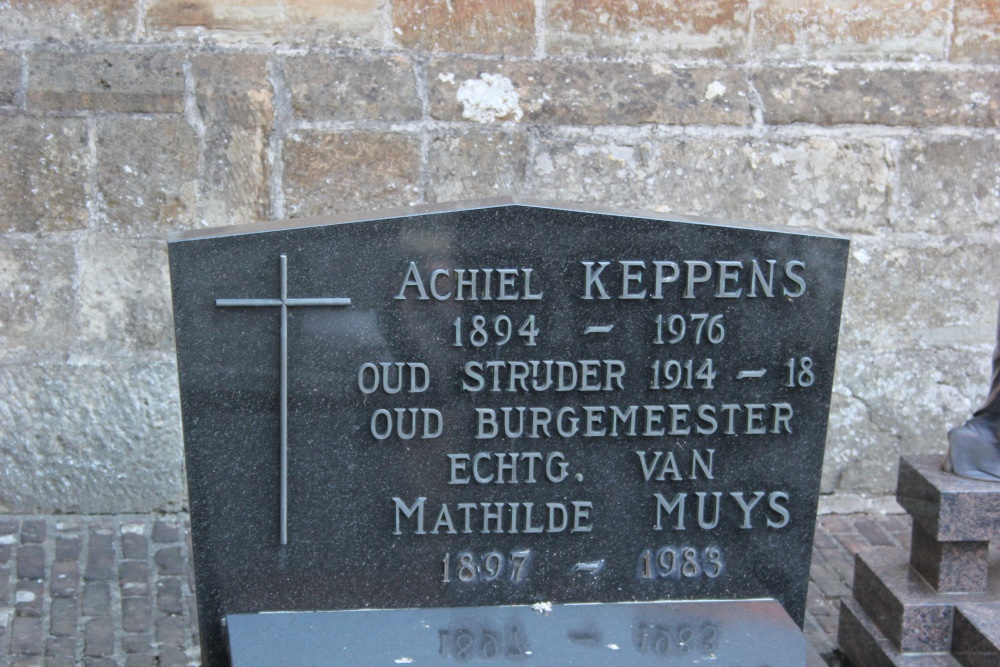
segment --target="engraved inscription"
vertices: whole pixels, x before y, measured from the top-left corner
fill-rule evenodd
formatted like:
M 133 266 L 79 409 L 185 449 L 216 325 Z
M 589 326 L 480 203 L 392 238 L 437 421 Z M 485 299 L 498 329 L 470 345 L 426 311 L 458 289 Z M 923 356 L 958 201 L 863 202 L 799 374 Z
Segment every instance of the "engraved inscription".
M 651 299 L 671 305 L 641 321 L 653 324 L 642 337 L 649 356 L 640 368 L 615 355 L 586 358 L 523 358 L 517 351 L 545 345 L 551 325 L 536 313 L 511 313 L 503 302 L 565 299 L 568 295 L 542 291 L 546 273 L 530 268 L 447 268 L 408 260 L 392 299 L 401 302 L 476 302 L 478 312 L 449 315 L 450 328 L 436 341 L 467 357 L 446 368 L 431 368 L 424 360 L 365 362 L 358 369 L 358 390 L 373 397 L 431 395 L 432 375 L 454 385 L 471 400 L 462 424 L 471 422 L 471 431 L 451 431 L 444 412 L 435 405 L 373 406 L 368 428 L 375 441 L 387 444 L 439 439 L 469 444 L 438 453 L 448 487 L 469 490 L 464 501 L 438 501 L 426 494 L 389 498 L 394 536 L 497 535 L 570 535 L 591 533 L 600 527 L 601 511 L 588 497 L 553 494 L 552 500 L 482 496 L 483 491 L 533 487 L 586 489 L 583 473 L 573 469 L 573 452 L 587 440 L 653 439 L 655 446 L 634 450 L 636 482 L 657 486 L 646 509 L 652 533 L 708 534 L 720 530 L 782 530 L 792 523 L 792 497 L 788 491 L 685 487 L 689 483 L 726 484 L 718 475 L 720 462 L 738 456 L 726 441 L 789 436 L 795 432 L 794 391 L 809 390 L 816 378 L 810 354 L 771 360 L 762 366 L 725 367 L 721 352 L 740 345 L 740 323 L 727 303 L 742 299 L 778 300 L 789 305 L 806 295 L 809 273 L 803 260 L 778 258 L 651 260 L 580 260 L 580 304 L 617 300 L 624 309 Z M 681 542 L 641 552 L 636 577 L 645 581 L 712 581 L 727 572 L 721 548 Z M 447 551 L 440 563 L 442 584 L 471 584 L 524 580 L 531 551 Z M 575 330 L 596 343 L 606 340 L 621 322 L 604 319 Z M 759 400 L 726 400 L 733 380 L 760 382 Z M 623 566 L 597 558 L 572 562 L 568 571 L 596 576 L 607 568 Z M 613 397 L 638 386 L 649 399 L 624 404 Z M 644 647 L 662 644 L 663 637 L 642 639 Z M 687 301 L 718 306 L 686 309 Z M 520 451 L 520 442 L 533 442 L 528 451 Z

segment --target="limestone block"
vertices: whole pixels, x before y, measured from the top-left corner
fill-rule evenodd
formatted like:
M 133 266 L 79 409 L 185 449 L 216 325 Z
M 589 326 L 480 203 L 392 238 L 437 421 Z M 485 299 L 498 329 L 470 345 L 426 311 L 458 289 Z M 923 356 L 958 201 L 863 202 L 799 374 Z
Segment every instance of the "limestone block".
M 0 106 L 6 106 L 15 105 L 21 88 L 22 75 L 21 54 L 11 51 L 0 51 Z
M 295 117 L 307 120 L 366 120 L 397 121 L 416 120 L 421 117 L 422 107 L 417 92 L 413 64 L 409 59 L 401 57 L 370 59 L 318 56 L 288 58 L 284 64 L 285 77 L 291 97 L 292 106 Z
M 159 51 L 134 53 L 69 51 L 65 50 L 41 50 L 29 52 L 27 99 L 29 109 L 82 110 L 153 113 L 184 111 L 184 91 L 183 56 L 179 53 Z
M 0 354 L 2 359 L 28 359 L 42 355 L 63 353 L 77 336 L 77 317 L 78 302 L 74 290 L 77 270 L 72 245 L 32 239 L 0 237 Z
M 754 85 L 761 97 L 767 122 L 774 124 L 803 122 L 827 125 L 844 124 L 874 124 L 911 127 L 930 127 L 944 125 L 995 127 L 1000 125 L 1000 74 L 990 72 L 946 71 L 929 71 L 921 69 L 863 69 L 856 67 L 828 66 L 822 67 L 759 68 L 753 74 Z
M 55 2 L 48 0 L 17 0 L 0 4 L 0 38 L 11 41 L 32 39 L 65 41 L 86 40 L 134 40 L 138 14 L 135 0 L 62 0 Z
M 823 137 L 777 137 L 767 140 L 752 140 L 747 149 L 753 181 L 752 191 L 747 193 L 745 211 L 749 219 L 766 224 L 799 226 L 841 233 L 871 232 L 887 224 L 894 164 L 888 145 L 884 140 Z
M 656 178 L 654 147 L 648 140 L 626 141 L 599 141 L 583 139 L 576 141 L 552 139 L 539 141 L 530 169 L 531 194 L 544 199 L 562 200 L 639 209 L 648 207 Z
M 744 139 L 708 139 L 701 137 L 662 137 L 655 142 L 657 159 L 651 195 L 656 210 L 699 217 L 751 220 L 748 205 L 751 196 L 753 179 L 748 142 Z M 753 222 L 769 222 L 763 220 Z
M 173 333 L 166 248 L 163 241 L 129 240 L 101 237 L 91 237 L 80 244 L 77 253 L 79 266 L 75 297 L 78 304 L 78 337 L 73 343 L 74 350 L 106 358 L 129 354 L 143 354 L 151 352 L 173 353 Z
M 458 134 L 438 134 L 430 140 L 427 169 L 429 174 L 427 200 L 434 202 L 520 194 L 524 187 L 527 164 L 528 138 L 522 133 L 472 130 Z
M 704 57 L 741 59 L 745 54 L 749 32 L 750 9 L 748 0 L 697 0 L 692 2 L 644 0 L 626 3 L 609 0 L 553 0 L 547 3 L 547 48 L 550 53 L 614 56 L 650 54 L 678 57 Z
M 833 407 L 827 439 L 824 469 L 824 490 L 887 495 L 895 489 L 899 453 L 943 453 L 946 447 L 944 435 L 949 427 L 962 423 L 985 392 L 989 353 L 984 349 L 930 349 L 871 351 L 854 350 L 842 346 L 838 355 Z
M 270 179 L 271 169 L 268 155 L 272 124 L 274 119 L 273 88 L 268 78 L 265 57 L 242 54 L 210 55 L 197 55 L 191 61 L 199 112 L 204 129 L 204 167 L 203 186 L 205 222 L 210 225 L 244 224 L 270 219 Z
M 175 364 L 165 359 L 122 363 L 84 362 L 0 365 L 0 454 L 5 462 L 0 473 L 0 512 L 140 513 L 177 510 L 182 493 L 181 439 Z
M 380 43 L 382 36 L 380 10 L 383 0 L 351 0 L 332 2 L 321 0 L 149 0 L 146 15 L 146 28 L 152 36 L 165 38 L 209 34 L 215 39 L 222 41 L 241 41 L 306 43 L 315 42 L 344 46 L 372 46 Z
M 899 158 L 898 208 L 894 212 L 894 226 L 903 231 L 913 230 L 940 233 L 967 233 L 980 230 L 993 231 L 1000 216 L 1000 162 L 995 158 L 1000 147 L 1000 138 L 993 136 L 922 135 L 913 137 L 903 144 Z
M 900 234 L 892 236 L 853 236 L 842 323 L 841 346 L 861 350 L 945 349 L 959 347 L 978 349 L 987 364 L 996 329 L 996 305 L 1000 295 L 1000 284 L 987 278 L 996 275 L 996 263 L 1000 248 L 1000 240 L 987 238 L 945 237 Z M 981 379 L 983 394 L 987 389 L 988 375 L 984 374 Z
M 838 232 L 871 231 L 886 224 L 893 163 L 883 140 L 857 140 L 820 137 L 758 140 L 750 137 L 726 137 L 639 135 L 634 133 L 626 140 L 612 136 L 603 141 L 540 140 L 533 163 L 533 187 L 538 194 L 580 201 L 616 201 L 623 205 L 688 215 L 749 221 L 760 224 L 801 226 Z M 587 171 L 579 171 L 586 162 L 595 166 Z
M 1000 6 L 993 0 L 956 0 L 954 4 L 954 31 L 950 56 L 951 60 L 989 63 L 997 63 L 1000 59 Z
M 36 232 L 65 231 L 85 228 L 88 218 L 85 184 L 87 179 L 88 137 L 86 121 L 81 119 L 15 117 L 0 117 L 0 232 Z
M 98 121 L 97 134 L 98 194 L 97 227 L 102 231 L 117 231 L 161 236 L 166 229 L 192 226 L 196 219 L 198 141 L 192 128 L 180 117 L 139 117 L 104 117 Z
M 881 418 L 881 414 L 873 414 L 863 400 L 856 397 L 846 390 L 839 391 L 835 389 L 832 396 L 821 485 L 821 494 L 832 494 L 839 491 L 847 493 L 874 493 L 882 496 L 890 491 L 895 467 L 888 462 L 900 449 L 899 437 L 883 429 L 874 419 Z M 841 353 L 837 368 L 853 362 L 853 358 Z
M 291 218 L 408 205 L 419 198 L 420 142 L 418 138 L 402 134 L 362 130 L 342 132 L 300 130 L 286 137 L 283 150 L 284 171 L 283 178 L 287 214 Z
M 480 122 L 510 121 L 529 123 L 583 125 L 690 124 L 747 125 L 752 121 L 745 82 L 739 71 L 731 68 L 662 66 L 654 64 L 603 62 L 574 63 L 498 62 L 440 59 L 431 62 L 427 68 L 428 92 L 431 118 L 452 121 L 470 120 Z
M 825 59 L 848 58 L 884 58 L 913 59 L 919 57 L 944 58 L 949 26 L 949 0 L 937 0 L 915 3 L 910 0 L 886 0 L 874 3 L 863 0 L 848 0 L 832 3 L 821 0 L 763 0 L 755 10 L 754 50 L 760 58 L 810 58 Z
M 535 49 L 535 2 L 531 0 L 480 0 L 476 2 L 442 2 L 438 0 L 394 0 L 392 13 L 394 32 L 399 43 L 406 48 L 418 50 L 484 54 L 530 55 Z

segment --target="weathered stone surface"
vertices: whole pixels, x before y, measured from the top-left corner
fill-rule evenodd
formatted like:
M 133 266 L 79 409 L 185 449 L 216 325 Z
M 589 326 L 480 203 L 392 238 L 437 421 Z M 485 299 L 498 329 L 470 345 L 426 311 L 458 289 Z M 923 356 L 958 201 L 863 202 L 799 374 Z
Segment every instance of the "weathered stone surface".
M 84 40 L 134 40 L 138 13 L 135 0 L 68 0 L 57 2 L 46 0 L 14 0 L 0 4 L 0 38 L 7 40 L 56 40 L 61 41 Z
M 908 59 L 922 56 L 940 59 L 944 57 L 949 23 L 949 2 L 945 0 L 931 0 L 918 4 L 905 0 L 887 0 L 876 3 L 858 0 L 831 3 L 820 0 L 768 0 L 755 9 L 754 50 L 759 57 L 768 58 L 876 58 L 887 57 Z
M 535 48 L 535 3 L 531 0 L 483 0 L 476 2 L 463 2 L 447 3 L 434 0 L 394 0 L 393 5 L 393 22 L 396 38 L 403 47 L 419 50 L 485 54 L 530 55 Z
M 541 198 L 569 200 L 584 203 L 600 203 L 612 206 L 640 208 L 643 202 L 648 201 L 657 177 L 653 145 L 645 138 L 630 141 L 598 140 L 586 141 L 549 140 L 539 142 L 530 169 L 531 194 Z
M 544 140 L 539 142 L 531 168 L 533 193 L 543 197 L 598 203 L 635 208 L 650 208 L 660 211 L 711 217 L 748 218 L 748 197 L 754 186 L 750 157 L 753 151 L 748 140 L 736 139 L 723 143 L 698 137 L 661 137 L 644 134 L 631 134 L 620 137 L 600 135 L 580 140 Z
M 894 164 L 888 145 L 881 139 L 856 139 L 819 137 L 775 139 L 751 142 L 747 151 L 753 180 L 752 190 L 741 194 L 745 199 L 745 216 L 760 223 L 811 227 L 841 233 L 871 232 L 887 224 L 889 209 L 889 201 Z
M 606 203 L 685 214 L 754 221 L 767 224 L 803 226 L 841 232 L 872 231 L 887 224 L 889 189 L 894 166 L 884 141 L 825 138 L 759 140 L 751 138 L 730 138 L 725 141 L 696 136 L 630 135 L 625 139 L 540 141 L 534 157 L 532 179 L 534 191 L 542 196 Z
M 899 157 L 898 207 L 893 211 L 894 226 L 904 231 L 910 230 L 937 233 L 968 233 L 978 230 L 991 231 L 996 229 L 996 222 L 1000 217 L 1000 163 L 996 159 L 1000 138 L 993 136 L 966 136 L 933 135 L 913 137 L 902 145 Z
M 418 138 L 402 134 L 365 131 L 331 132 L 302 130 L 287 136 L 283 150 L 286 214 L 292 218 L 357 210 L 375 209 L 409 204 L 419 197 L 420 143 Z
M 841 349 L 900 351 L 910 349 L 973 347 L 982 355 L 982 376 L 970 378 L 981 385 L 954 408 L 970 411 L 987 390 L 988 378 L 987 366 L 996 330 L 996 305 L 1000 291 L 1000 285 L 986 277 L 996 275 L 996 259 L 1000 250 L 1000 240 L 988 238 L 971 239 L 956 236 L 901 235 L 853 238 L 842 325 Z M 912 291 L 912 285 L 920 285 L 920 290 Z M 930 389 L 925 383 L 920 389 Z
M 752 163 L 750 159 L 752 153 L 749 143 L 742 139 L 720 142 L 691 137 L 663 137 L 657 141 L 655 153 L 657 157 L 653 171 L 652 188 L 648 197 L 658 211 L 731 219 L 749 219 L 747 207 L 753 183 Z M 758 220 L 763 224 L 769 220 Z M 636 202 L 642 207 L 644 202 Z
M 372 59 L 320 56 L 305 56 L 286 59 L 284 66 L 286 82 L 290 92 L 293 111 L 296 117 L 308 120 L 363 120 L 402 121 L 419 119 L 423 108 L 417 93 L 413 64 L 408 58 L 396 57 Z
M 80 119 L 34 118 L 16 116 L 0 118 L 0 232 L 66 231 L 86 227 L 87 219 L 85 182 L 87 172 L 88 138 L 86 122 Z
M 272 86 L 268 78 L 265 56 L 240 55 L 200 55 L 192 58 L 192 72 L 195 82 L 198 107 L 205 131 L 204 144 L 205 149 L 203 185 L 204 189 L 204 218 L 209 225 L 243 224 L 268 219 L 270 211 L 270 165 L 268 159 L 269 142 L 274 115 Z
M 1000 75 L 993 73 L 896 69 L 867 70 L 854 67 L 843 68 L 827 67 L 761 68 L 753 73 L 754 84 L 762 99 L 766 122 L 774 124 L 805 122 L 827 125 L 842 124 L 873 124 L 915 127 L 950 125 L 993 127 L 1000 125 Z
M 954 31 L 950 53 L 951 60 L 993 63 L 1000 61 L 1000 7 L 992 0 L 956 0 L 954 4 Z
M 162 241 L 131 241 L 104 238 L 88 240 L 78 247 L 77 254 L 79 266 L 76 290 L 79 323 L 74 349 L 94 354 L 110 356 L 127 351 L 136 355 L 151 351 L 173 353 L 173 339 L 166 251 Z
M 971 412 L 973 404 L 983 396 L 988 370 L 988 351 L 916 349 L 918 350 L 861 351 L 842 348 L 838 355 L 837 372 L 826 447 L 823 492 L 844 491 L 882 495 L 892 493 L 895 483 L 899 453 L 942 453 L 945 445 L 943 435 L 947 429 L 964 421 Z
M 0 366 L 0 455 L 5 461 L 0 482 L 0 512 L 51 511 L 94 513 L 158 511 L 177 507 L 181 494 L 181 447 L 175 364 L 169 360 L 127 364 L 50 363 Z M 43 468 L 48 474 L 37 474 Z
M 84 110 L 155 113 L 184 111 L 184 95 L 183 56 L 179 53 L 160 51 L 144 53 L 97 53 L 62 50 L 41 50 L 28 53 L 28 73 L 27 102 L 29 108 L 64 110 Z
M 545 124 L 597 125 L 613 124 L 628 125 L 651 123 L 684 125 L 698 124 L 747 125 L 752 121 L 744 80 L 740 73 L 732 68 L 672 67 L 650 64 L 599 62 L 578 63 L 492 62 L 461 60 L 434 60 L 428 66 L 428 93 L 431 117 L 439 120 L 489 122 L 500 120 Z
M 630 54 L 647 54 L 697 57 L 740 58 L 744 56 L 749 32 L 750 10 L 748 0 L 697 0 L 692 2 L 644 0 L 624 4 L 613 0 L 553 0 L 547 3 L 547 49 L 553 53 L 571 53 L 612 56 Z
M 33 356 L 59 354 L 68 348 L 78 334 L 76 318 L 77 305 L 74 287 L 76 276 L 76 262 L 71 245 L 5 238 L 0 240 L 0 350 L 7 359 L 29 358 Z
M 430 142 L 427 168 L 429 173 L 427 200 L 441 202 L 486 197 L 518 194 L 523 191 L 527 164 L 527 139 L 524 134 L 515 132 L 474 131 L 457 134 L 445 134 L 434 136 Z
M 382 0 L 350 0 L 346 2 L 328 2 L 321 0 L 150 0 L 147 7 L 146 20 L 147 28 L 152 34 L 164 37 L 198 35 L 208 30 L 213 37 L 221 40 L 260 41 L 319 42 L 348 46 L 370 46 L 379 42 L 382 36 L 380 10 Z
M 10 51 L 0 51 L 0 105 L 12 105 L 16 103 L 18 94 L 21 89 L 22 77 L 21 54 Z
M 97 225 L 100 230 L 160 234 L 167 228 L 193 225 L 196 218 L 195 206 L 198 187 L 198 141 L 192 128 L 180 118 L 162 117 L 154 118 L 110 117 L 99 120 L 97 132 L 98 195 L 97 208 Z

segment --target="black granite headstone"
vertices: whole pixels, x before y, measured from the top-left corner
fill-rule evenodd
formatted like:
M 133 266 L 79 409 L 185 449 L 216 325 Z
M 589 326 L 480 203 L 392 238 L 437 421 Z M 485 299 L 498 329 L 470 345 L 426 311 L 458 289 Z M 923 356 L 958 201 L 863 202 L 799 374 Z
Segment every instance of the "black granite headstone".
M 225 663 L 224 615 L 268 611 L 481 606 L 542 603 L 777 598 L 796 622 L 802 623 L 848 248 L 845 239 L 798 230 L 715 224 L 631 212 L 593 211 L 518 199 L 370 214 L 363 219 L 329 218 L 177 234 L 169 245 L 198 601 L 205 664 Z

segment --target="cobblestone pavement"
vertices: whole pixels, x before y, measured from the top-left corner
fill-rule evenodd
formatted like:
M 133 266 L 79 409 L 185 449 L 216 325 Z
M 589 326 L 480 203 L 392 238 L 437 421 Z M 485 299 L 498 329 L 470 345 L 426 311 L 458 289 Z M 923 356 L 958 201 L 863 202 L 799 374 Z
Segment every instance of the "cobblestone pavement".
M 89 667 L 128 667 L 198 665 L 199 659 L 188 519 L 184 514 L 160 516 L 0 516 L 0 665 L 58 667 L 83 664 Z M 910 524 L 906 515 L 872 516 L 858 514 L 822 516 L 817 525 L 805 628 L 809 640 L 832 665 L 840 665 L 835 645 L 839 600 L 850 594 L 854 552 L 879 545 L 909 546 Z

